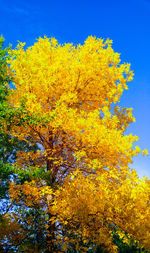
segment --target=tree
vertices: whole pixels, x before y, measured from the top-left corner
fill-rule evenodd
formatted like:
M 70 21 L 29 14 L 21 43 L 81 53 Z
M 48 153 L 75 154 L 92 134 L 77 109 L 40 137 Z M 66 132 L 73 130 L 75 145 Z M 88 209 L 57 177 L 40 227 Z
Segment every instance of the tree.
M 116 234 L 127 243 L 137 243 L 138 247 L 150 249 L 149 238 L 150 225 L 148 221 L 150 212 L 149 199 L 150 194 L 149 179 L 140 180 L 134 170 L 131 171 L 129 165 L 132 161 L 133 157 L 141 152 L 140 148 L 133 145 L 139 138 L 131 134 L 127 135 L 125 131 L 129 124 L 135 121 L 132 115 L 132 108 L 119 108 L 118 103 L 124 89 L 128 89 L 127 82 L 132 80 L 133 73 L 130 69 L 130 64 L 121 64 L 119 54 L 113 51 L 110 40 L 97 39 L 93 37 L 89 37 L 84 44 L 76 46 L 69 44 L 59 45 L 55 39 L 46 38 L 41 38 L 31 47 L 24 49 L 24 43 L 20 43 L 16 49 L 11 51 L 9 63 L 13 82 L 16 88 L 8 97 L 10 108 L 14 110 L 18 109 L 22 112 L 19 117 L 15 117 L 9 131 L 13 137 L 17 137 L 21 141 L 28 141 L 29 145 L 37 144 L 39 148 L 36 152 L 18 151 L 16 165 L 20 167 L 24 172 L 28 170 L 35 171 L 43 168 L 49 175 L 49 180 L 37 179 L 20 185 L 12 183 L 10 187 L 10 195 L 16 206 L 29 208 L 36 207 L 45 212 L 45 231 L 43 235 L 46 241 L 47 252 L 71 252 L 72 248 L 83 251 L 94 250 L 99 244 L 110 252 L 117 252 L 117 247 L 113 242 Z M 21 216 L 21 228 L 26 218 Z M 8 239 L 15 243 L 15 236 Z M 20 230 L 19 234 L 24 236 L 24 232 Z M 17 217 L 20 212 L 12 214 Z M 148 154 L 145 149 L 142 154 Z M 30 234 L 26 233 L 25 237 Z

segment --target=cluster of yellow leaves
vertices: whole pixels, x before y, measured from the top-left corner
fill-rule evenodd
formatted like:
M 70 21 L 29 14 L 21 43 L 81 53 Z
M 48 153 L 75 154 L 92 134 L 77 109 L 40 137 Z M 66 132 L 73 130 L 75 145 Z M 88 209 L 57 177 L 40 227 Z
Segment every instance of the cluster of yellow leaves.
M 43 205 L 43 201 L 46 201 L 49 199 L 52 194 L 53 193 L 51 188 L 40 182 L 36 182 L 35 180 L 30 181 L 32 182 L 27 182 L 27 181 L 22 185 L 16 184 L 12 182 L 9 187 L 9 194 L 11 198 L 12 201 L 15 201 L 15 204 L 19 204 L 23 201 L 26 206 L 31 207 L 37 205 L 37 206 L 41 206 Z M 45 200 L 43 198 L 43 196 L 48 198 Z
M 89 37 L 83 45 L 64 44 L 60 45 L 55 39 L 40 38 L 32 47 L 24 49 L 24 44 L 20 43 L 17 48 L 11 52 L 10 67 L 16 89 L 9 97 L 10 106 L 15 109 L 21 107 L 24 100 L 24 111 L 21 116 L 24 123 L 20 124 L 16 117 L 11 127 L 11 135 L 17 137 L 21 140 L 32 140 L 32 143 L 38 143 L 41 150 L 36 153 L 18 152 L 18 159 L 17 164 L 21 167 L 33 165 L 39 167 L 45 165 L 52 173 L 52 182 L 60 186 L 55 192 L 44 184 L 38 185 L 35 181 L 27 182 L 22 185 L 10 184 L 10 195 L 17 205 L 23 201 L 28 208 L 34 205 L 48 205 L 47 213 L 51 215 L 51 223 L 58 224 L 56 231 L 56 243 L 60 242 L 65 253 L 68 245 L 71 241 L 76 244 L 76 248 L 79 249 L 79 240 L 81 236 L 85 246 L 90 241 L 96 245 L 101 244 L 110 252 L 116 252 L 117 248 L 112 241 L 114 229 L 118 229 L 117 233 L 126 243 L 130 237 L 138 242 L 140 247 L 150 248 L 149 239 L 150 225 L 149 221 L 150 209 L 149 203 L 150 187 L 148 179 L 140 180 L 134 172 L 130 173 L 129 164 L 134 156 L 141 153 L 140 147 L 132 145 L 139 139 L 131 134 L 126 135 L 125 131 L 129 124 L 135 121 L 132 112 L 132 108 L 121 108 L 114 104 L 118 103 L 124 89 L 128 89 L 127 82 L 132 80 L 133 73 L 130 69 L 130 64 L 120 64 L 120 54 L 114 52 L 111 41 Z M 60 231 L 67 231 L 66 236 L 61 236 Z M 148 155 L 147 150 L 143 150 L 143 154 Z M 85 247 L 80 249 L 84 253 Z
M 21 43 L 13 52 L 15 59 L 10 60 L 11 68 L 16 74 L 15 85 L 17 89 L 16 95 L 14 99 L 18 98 L 14 105 L 19 105 L 20 96 L 28 95 L 27 100 L 27 105 L 30 112 L 37 111 L 47 114 L 47 109 L 50 107 L 56 107 L 56 102 L 73 105 L 78 108 L 80 103 L 80 108 L 90 110 L 98 106 L 102 107 L 104 104 L 108 104 L 111 102 L 117 102 L 124 88 L 127 88 L 126 82 L 131 80 L 132 72 L 129 64 L 120 64 L 120 55 L 114 52 L 111 46 L 111 41 L 108 40 L 105 42 L 101 39 L 90 37 L 86 40 L 84 45 L 79 45 L 76 47 L 72 44 L 67 44 L 61 45 L 57 43 L 53 44 L 53 39 L 49 40 L 46 36 L 44 39 L 40 38 L 32 47 L 30 47 L 25 51 Z
M 103 244 L 105 249 L 109 252 L 117 252 L 117 248 L 113 243 L 113 233 L 115 229 L 124 242 L 129 243 L 131 238 L 135 240 L 141 248 L 150 249 L 150 181 L 144 178 L 140 180 L 134 171 L 124 180 L 117 174 L 111 173 L 94 175 L 90 175 L 85 178 L 81 172 L 78 171 L 66 179 L 64 185 L 57 190 L 55 194 L 55 200 L 53 206 L 49 209 L 57 218 L 57 222 L 60 223 L 62 230 L 67 231 L 68 235 L 68 240 L 66 237 L 66 245 L 69 241 L 76 242 L 72 235 L 82 236 L 84 242 L 91 240 L 95 245 Z M 63 244 L 65 240 L 60 235 L 56 238 Z
M 70 153 L 70 165 L 75 162 L 71 154 L 73 152 L 84 149 L 87 160 L 99 157 L 104 167 L 117 166 L 125 166 L 130 162 L 133 155 L 137 155 L 138 151 L 131 151 L 132 143 L 137 140 L 137 137 L 131 136 L 123 136 L 123 133 L 128 125 L 135 120 L 130 109 L 120 109 L 116 106 L 113 114 L 111 111 L 111 104 L 118 101 L 124 89 L 127 89 L 127 82 L 132 80 L 133 73 L 130 69 L 130 64 L 120 64 L 120 55 L 114 52 L 111 45 L 112 41 L 89 37 L 83 45 L 74 46 L 73 44 L 59 45 L 55 39 L 49 39 L 45 37 L 44 39 L 40 38 L 33 46 L 24 51 L 24 44 L 20 43 L 17 48 L 11 52 L 12 56 L 11 60 L 9 61 L 16 89 L 9 98 L 10 104 L 16 108 L 21 106 L 22 101 L 25 97 L 26 105 L 25 103 L 26 110 L 31 117 L 36 114 L 43 116 L 50 120 L 44 127 L 41 122 L 37 126 L 31 123 L 24 126 L 14 126 L 12 130 L 11 134 L 25 140 L 27 136 L 32 136 L 35 142 L 42 144 L 48 158 L 58 163 L 57 167 L 64 166 L 67 162 L 62 153 L 66 147 L 66 153 Z M 50 135 L 53 140 L 53 148 L 49 141 Z M 44 159 L 40 159 L 42 163 Z M 51 151 L 47 152 L 48 148 Z
M 30 182 L 25 181 L 22 185 L 10 183 L 9 192 L 11 203 L 9 207 L 10 211 L 4 215 L 3 215 L 2 219 L 0 223 L 0 246 L 8 248 L 14 248 L 19 246 L 18 252 L 23 251 L 32 252 L 39 252 L 38 247 L 39 241 L 36 245 L 33 241 L 37 234 L 44 233 L 43 231 L 46 231 L 47 217 L 47 211 L 44 211 L 47 204 L 49 204 L 53 193 L 52 189 L 43 182 L 43 184 L 37 180 L 33 180 Z M 39 217 L 40 213 L 40 210 L 42 210 L 42 216 Z M 42 235 L 44 239 L 44 235 L 42 234 Z
M 130 238 L 137 243 L 139 248 L 150 249 L 150 181 L 145 178 L 139 179 L 135 171 L 133 171 L 123 176 L 116 171 L 107 171 L 104 173 L 91 174 L 86 177 L 82 174 L 80 170 L 77 170 L 66 178 L 63 185 L 54 191 L 51 187 L 39 185 L 36 181 L 26 182 L 22 185 L 14 185 L 13 182 L 10 186 L 10 195 L 15 204 L 23 203 L 28 207 L 39 206 L 46 204 L 48 208 L 46 212 L 51 215 L 50 222 L 53 224 L 57 224 L 58 229 L 55 231 L 56 235 L 54 242 L 57 244 L 61 244 L 65 253 L 70 243 L 74 244 L 76 249 L 84 252 L 88 251 L 89 241 L 92 242 L 95 247 L 101 244 L 109 252 L 117 253 L 117 247 L 113 242 L 113 235 L 115 231 L 125 243 L 130 244 Z M 49 226 L 47 225 L 44 227 L 49 231 Z M 82 240 L 82 244 L 78 242 Z

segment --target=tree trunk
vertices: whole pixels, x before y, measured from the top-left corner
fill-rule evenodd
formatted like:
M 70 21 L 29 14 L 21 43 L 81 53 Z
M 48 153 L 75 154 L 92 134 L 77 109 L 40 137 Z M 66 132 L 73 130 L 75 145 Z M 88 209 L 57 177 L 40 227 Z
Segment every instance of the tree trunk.
M 55 225 L 55 223 L 53 223 L 49 220 L 51 219 L 53 215 L 50 213 L 48 213 L 49 219 L 48 225 L 47 238 L 47 248 L 45 252 L 46 253 L 53 253 L 57 252 L 56 246 L 55 243 L 55 228 L 56 230 Z M 52 132 L 49 132 L 49 147 L 48 147 L 50 150 L 47 155 L 47 171 L 50 171 L 51 169 L 51 184 L 55 183 L 56 175 L 55 176 L 55 171 L 56 169 L 55 164 L 54 164 L 52 159 L 48 159 L 51 158 L 52 158 L 53 145 L 53 141 Z
M 45 253 L 53 253 L 57 252 L 56 245 L 54 239 L 55 241 L 55 222 L 53 225 L 51 221 L 49 221 L 48 226 L 50 227 L 48 227 L 47 242 L 47 248 Z M 49 212 L 48 214 L 49 216 L 49 220 L 50 220 L 52 216 Z

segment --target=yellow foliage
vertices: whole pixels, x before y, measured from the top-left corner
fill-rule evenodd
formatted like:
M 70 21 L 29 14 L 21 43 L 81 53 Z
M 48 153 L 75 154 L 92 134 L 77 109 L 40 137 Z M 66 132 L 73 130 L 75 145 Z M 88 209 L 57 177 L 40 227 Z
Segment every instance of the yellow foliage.
M 45 165 L 47 170 L 51 171 L 51 184 L 55 183 L 54 189 L 44 185 L 37 185 L 36 181 L 26 182 L 22 185 L 10 184 L 10 196 L 18 205 L 22 200 L 28 208 L 36 204 L 40 206 L 45 201 L 51 224 L 60 224 L 62 230 L 67 232 L 65 237 L 61 237 L 60 230 L 56 230 L 55 243 L 61 242 L 65 253 L 69 242 L 75 243 L 76 248 L 86 252 L 87 243 L 91 241 L 95 245 L 102 244 L 110 252 L 117 252 L 117 248 L 113 243 L 113 232 L 116 228 L 118 235 L 127 243 L 131 237 L 142 247 L 150 249 L 149 237 L 150 225 L 150 182 L 146 179 L 140 180 L 135 171 L 130 171 L 129 165 L 133 157 L 141 152 L 140 147 L 132 145 L 138 140 L 137 136 L 124 134 L 126 129 L 135 119 L 132 114 L 132 108 L 119 108 L 118 103 L 124 89 L 128 89 L 127 82 L 132 80 L 133 73 L 130 69 L 130 64 L 120 64 L 120 54 L 114 52 L 110 40 L 97 39 L 91 36 L 81 45 L 66 44 L 60 45 L 56 39 L 41 38 L 31 47 L 24 49 L 24 44 L 20 43 L 16 49 L 11 52 L 11 58 L 9 62 L 14 82 L 15 88 L 9 98 L 9 104 L 15 109 L 23 106 L 24 110 L 20 119 L 14 118 L 14 123 L 11 129 L 11 135 L 17 137 L 21 140 L 26 140 L 30 137 L 33 143 L 40 143 L 41 150 L 35 153 L 18 152 L 17 164 L 23 168 L 33 165 L 39 167 Z M 81 236 L 85 247 L 79 246 L 79 240 Z M 145 149 L 142 154 L 148 154 Z M 24 124 L 19 124 L 21 119 Z
M 74 166 L 75 160 L 72 154 L 79 151 L 84 151 L 84 158 L 87 164 L 94 159 L 100 159 L 103 166 L 109 168 L 113 166 L 120 167 L 126 166 L 131 162 L 132 156 L 137 154 L 138 150 L 132 151 L 132 145 L 136 138 L 135 136 L 124 136 L 123 134 L 126 128 L 134 119 L 130 109 L 120 109 L 116 106 L 113 113 L 111 110 L 111 105 L 119 100 L 123 90 L 127 88 L 127 80 L 133 75 L 129 64 L 120 64 L 120 55 L 114 52 L 111 46 L 112 41 L 99 39 L 90 36 L 83 45 L 73 46 L 73 44 L 59 45 L 55 39 L 49 39 L 45 37 L 40 39 L 32 46 L 24 51 L 24 44 L 20 43 L 17 49 L 13 50 L 10 65 L 16 89 L 9 98 L 10 104 L 15 108 L 21 106 L 23 99 L 25 99 L 25 109 L 29 116 L 32 117 L 39 115 L 48 120 L 45 125 L 42 121 L 35 125 L 34 123 L 28 123 L 21 126 L 15 126 L 12 130 L 11 134 L 25 140 L 28 136 L 32 136 L 34 140 L 43 146 L 43 151 L 49 160 L 53 160 L 53 167 L 58 168 L 68 165 L 67 170 L 72 171 Z M 29 154 L 18 154 L 18 165 L 25 163 L 29 164 Z M 38 166 L 44 162 L 43 156 L 39 153 Z M 59 173 L 59 169 L 54 173 L 56 178 Z M 66 150 L 66 155 L 61 154 Z M 24 120 L 25 116 L 23 113 L 22 117 Z M 32 154 L 32 157 L 37 155 Z M 37 164 L 34 158 L 35 164 Z
M 149 234 L 150 228 L 150 181 L 142 179 L 140 180 L 134 171 L 130 175 L 126 180 L 122 180 L 117 174 L 116 177 L 112 178 L 111 173 L 85 176 L 80 172 L 78 170 L 78 173 L 67 178 L 62 186 L 55 193 L 54 205 L 52 206 L 50 211 L 57 217 L 57 222 L 60 222 L 62 230 L 67 230 L 68 236 L 70 238 L 73 231 L 77 235 L 81 235 L 86 240 L 96 241 L 98 245 L 102 243 L 109 252 L 116 252 L 116 248 L 113 248 L 113 243 L 112 238 L 114 229 L 118 228 L 117 232 L 119 236 L 124 242 L 129 243 L 129 239 L 132 238 L 137 242 L 138 242 L 140 247 L 144 247 L 149 250 L 150 246 Z

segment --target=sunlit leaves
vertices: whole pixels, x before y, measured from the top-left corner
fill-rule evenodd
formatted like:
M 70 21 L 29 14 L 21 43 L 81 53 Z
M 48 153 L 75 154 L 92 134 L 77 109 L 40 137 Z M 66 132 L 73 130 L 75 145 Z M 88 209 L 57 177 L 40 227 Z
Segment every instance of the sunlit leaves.
M 10 52 L 11 58 L 9 62 L 15 88 L 9 98 L 9 104 L 12 109 L 21 111 L 18 118 L 17 114 L 13 119 L 13 124 L 10 130 L 11 135 L 21 140 L 27 141 L 30 145 L 37 144 L 40 149 L 29 152 L 23 151 L 17 153 L 18 158 L 16 163 L 23 171 L 29 168 L 45 169 L 45 173 L 49 171 L 50 183 L 43 177 L 30 180 L 21 185 L 12 183 L 10 187 L 10 195 L 13 202 L 20 206 L 23 205 L 27 208 L 40 208 L 47 213 L 48 221 L 45 220 L 46 239 L 52 253 L 59 248 L 64 252 L 73 248 L 85 253 L 92 244 L 93 252 L 97 246 L 101 245 L 110 252 L 117 252 L 117 247 L 114 243 L 114 234 L 118 236 L 123 242 L 128 243 L 132 240 L 140 247 L 150 248 L 149 241 L 149 220 L 150 208 L 149 204 L 150 188 L 149 180 L 145 179 L 140 180 L 135 171 L 131 171 L 129 166 L 134 156 L 142 153 L 139 147 L 133 145 L 139 138 L 130 134 L 125 134 L 125 130 L 135 119 L 132 114 L 132 108 L 119 108 L 118 103 L 124 89 L 128 89 L 127 82 L 132 80 L 133 73 L 130 69 L 130 64 L 121 64 L 120 54 L 113 52 L 112 41 L 100 39 L 90 36 L 83 45 L 59 44 L 56 39 L 41 38 L 31 47 L 25 49 L 24 44 L 20 43 L 16 49 Z M 145 149 L 142 154 L 148 154 Z

